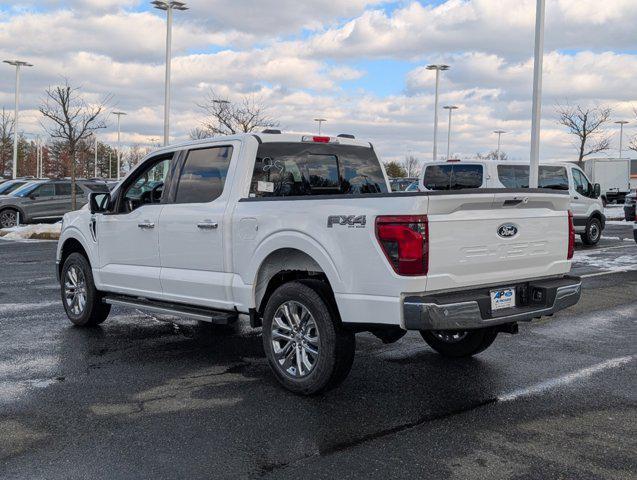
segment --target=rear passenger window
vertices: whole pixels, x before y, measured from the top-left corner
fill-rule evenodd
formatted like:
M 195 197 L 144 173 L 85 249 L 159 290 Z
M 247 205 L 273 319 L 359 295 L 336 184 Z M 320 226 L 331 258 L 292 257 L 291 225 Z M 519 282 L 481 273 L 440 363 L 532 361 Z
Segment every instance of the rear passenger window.
M 540 166 L 539 171 L 539 177 L 538 184 L 539 188 L 545 188 L 559 190 L 569 190 L 569 184 L 566 168 L 558 166 Z
M 455 190 L 480 188 L 483 183 L 483 167 L 480 165 L 473 165 L 450 164 L 446 165 L 434 165 L 426 167 L 424 178 L 424 187 L 430 190 Z
M 180 175 L 176 196 L 176 203 L 208 203 L 219 197 L 223 191 L 232 154 L 233 148 L 228 146 L 193 150 L 189 152 Z
M 497 169 L 498 173 L 498 178 L 505 188 L 529 188 L 529 166 L 523 165 L 498 165 Z M 538 187 L 559 190 L 568 190 L 569 186 L 566 168 L 559 166 L 548 166 L 544 165 L 539 167 Z
M 71 191 L 71 184 L 69 183 L 58 183 L 60 184 L 55 184 L 55 194 L 58 196 L 69 196 L 72 194 Z

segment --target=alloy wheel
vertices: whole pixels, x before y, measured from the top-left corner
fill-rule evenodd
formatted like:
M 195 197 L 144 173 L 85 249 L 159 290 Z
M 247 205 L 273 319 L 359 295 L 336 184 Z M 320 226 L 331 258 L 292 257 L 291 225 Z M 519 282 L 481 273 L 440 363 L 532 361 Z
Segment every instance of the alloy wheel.
M 87 290 L 85 277 L 83 271 L 75 265 L 71 265 L 66 272 L 65 276 L 64 285 L 65 300 L 68 310 L 75 315 L 80 315 L 83 313 L 87 303 Z
M 275 357 L 280 369 L 290 376 L 297 378 L 307 377 L 314 370 L 319 358 L 319 332 L 314 318 L 307 307 L 296 301 L 287 301 L 278 308 L 274 315 L 271 328 L 271 341 Z
M 5 228 L 9 228 L 17 226 L 17 213 L 12 210 L 6 210 L 0 213 L 0 227 Z

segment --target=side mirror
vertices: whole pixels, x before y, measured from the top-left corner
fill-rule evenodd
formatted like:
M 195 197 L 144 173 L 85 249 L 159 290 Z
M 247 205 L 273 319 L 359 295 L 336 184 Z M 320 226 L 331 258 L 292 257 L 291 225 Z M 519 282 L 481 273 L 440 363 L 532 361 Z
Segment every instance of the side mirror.
M 110 193 L 97 192 L 89 193 L 89 206 L 91 214 L 102 213 L 106 212 L 110 204 L 111 198 Z
M 601 195 L 601 187 L 599 183 L 595 183 L 593 187 L 594 198 L 598 199 Z
M 37 199 L 37 195 L 33 194 L 32 194 L 27 197 L 31 200 L 33 200 Z

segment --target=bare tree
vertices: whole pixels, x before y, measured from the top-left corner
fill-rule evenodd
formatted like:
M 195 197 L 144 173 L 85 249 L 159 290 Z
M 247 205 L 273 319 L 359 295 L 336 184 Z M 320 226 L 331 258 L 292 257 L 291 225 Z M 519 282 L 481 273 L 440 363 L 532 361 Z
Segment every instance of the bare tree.
M 629 149 L 637 152 L 637 135 L 634 135 L 631 139 L 629 144 L 628 147 Z M 633 108 L 633 112 L 637 120 L 637 108 Z
M 485 154 L 479 153 L 476 154 L 477 159 L 480 160 L 499 160 L 504 161 L 508 160 L 508 154 L 501 150 L 500 150 L 499 154 L 497 150 L 496 149 Z
M 593 154 L 610 149 L 610 135 L 605 131 L 605 126 L 610 120 L 612 110 L 607 107 L 601 107 L 599 106 L 587 108 L 580 106 L 563 105 L 557 104 L 556 109 L 558 116 L 558 123 L 567 127 L 570 133 L 576 137 L 574 144 L 578 152 L 578 162 L 582 167 L 583 158 Z
M 246 95 L 238 102 L 232 102 L 218 96 L 212 89 L 208 94 L 204 102 L 198 105 L 207 115 L 201 126 L 191 131 L 191 138 L 196 139 L 206 138 L 217 135 L 228 135 L 253 132 L 259 129 L 276 127 L 280 124 L 268 115 L 266 109 L 261 100 L 252 95 Z
M 71 87 L 66 79 L 63 85 L 48 88 L 40 105 L 39 110 L 47 121 L 43 125 L 51 137 L 63 141 L 66 146 L 71 165 L 72 203 L 73 210 L 77 209 L 76 192 L 76 167 L 78 146 L 90 137 L 99 129 L 106 128 L 105 113 L 107 98 L 97 104 L 88 104 L 81 95 L 79 88 Z
M 405 158 L 403 165 L 407 177 L 417 177 L 420 173 L 421 167 L 420 162 L 414 155 L 409 154 Z
M 12 149 L 14 125 L 13 116 L 3 108 L 0 117 L 0 178 L 7 174 L 7 165 L 12 155 Z

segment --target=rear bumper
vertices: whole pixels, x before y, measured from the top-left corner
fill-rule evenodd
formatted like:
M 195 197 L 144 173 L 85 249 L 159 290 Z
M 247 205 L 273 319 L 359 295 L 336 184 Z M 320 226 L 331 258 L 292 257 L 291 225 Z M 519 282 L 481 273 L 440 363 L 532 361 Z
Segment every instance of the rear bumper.
M 551 315 L 561 310 L 578 303 L 581 295 L 581 278 L 572 276 L 564 276 L 557 278 L 551 278 L 458 292 L 420 296 L 406 296 L 403 301 L 403 317 L 406 330 L 437 330 L 474 329 L 523 321 L 528 321 L 542 316 Z M 490 291 L 499 288 L 515 287 L 518 304 L 515 308 L 492 312 Z

